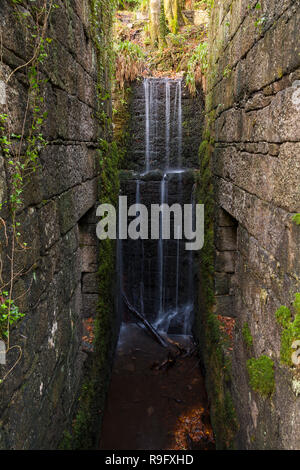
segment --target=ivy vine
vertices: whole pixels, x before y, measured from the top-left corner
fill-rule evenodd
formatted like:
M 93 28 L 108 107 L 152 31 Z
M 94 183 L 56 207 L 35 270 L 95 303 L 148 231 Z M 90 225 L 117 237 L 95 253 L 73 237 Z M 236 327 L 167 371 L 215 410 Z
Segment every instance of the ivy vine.
M 53 10 L 59 7 L 54 0 L 45 0 L 41 2 L 31 0 L 29 9 L 23 0 L 11 0 L 15 16 L 28 35 L 32 51 L 31 57 L 28 61 L 17 67 L 6 77 L 1 77 L 6 87 L 8 87 L 16 73 L 24 69 L 28 82 L 27 95 L 20 133 L 16 135 L 13 131 L 14 123 L 9 104 L 3 105 L 0 116 L 0 149 L 4 159 L 4 166 L 6 175 L 8 196 L 0 205 L 0 210 L 6 210 L 7 217 L 0 217 L 1 229 L 4 235 L 0 242 L 0 339 L 6 343 L 6 354 L 13 349 L 20 351 L 18 357 L 14 363 L 0 380 L 0 384 L 9 376 L 21 359 L 22 355 L 22 349 L 20 345 L 11 345 L 11 328 L 26 315 L 19 310 L 18 303 L 19 298 L 14 298 L 14 287 L 16 282 L 24 273 L 24 267 L 17 266 L 16 258 L 20 259 L 20 255 L 30 249 L 22 233 L 22 225 L 20 221 L 20 215 L 24 205 L 24 188 L 30 177 L 39 167 L 39 153 L 47 144 L 42 133 L 42 127 L 47 115 L 44 104 L 43 88 L 47 80 L 42 76 L 41 67 L 48 57 L 50 45 L 52 41 L 47 35 L 50 16 Z

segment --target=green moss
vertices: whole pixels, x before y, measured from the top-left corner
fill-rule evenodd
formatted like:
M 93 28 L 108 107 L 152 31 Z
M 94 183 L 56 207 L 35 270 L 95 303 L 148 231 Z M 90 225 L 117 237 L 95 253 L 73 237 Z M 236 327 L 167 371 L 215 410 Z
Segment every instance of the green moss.
M 137 9 L 141 6 L 142 0 L 121 0 L 119 1 L 118 2 L 118 9 L 122 10 L 126 10 L 133 11 Z
M 201 279 L 199 293 L 199 302 L 200 310 L 196 328 L 199 333 L 201 353 L 207 373 L 206 378 L 206 385 L 211 404 L 211 419 L 216 439 L 217 449 L 226 449 L 233 448 L 235 435 L 238 428 L 238 423 L 230 390 L 232 381 L 231 372 L 231 359 L 228 347 L 228 339 L 220 329 L 220 323 L 214 312 L 215 299 L 214 286 L 214 257 L 215 253 L 214 238 L 214 218 L 215 208 L 213 180 L 211 166 L 212 154 L 214 150 L 214 141 L 213 134 L 215 122 L 215 111 L 206 113 L 206 124 L 203 136 L 203 140 L 199 147 L 200 173 L 198 188 L 198 202 L 205 205 L 205 243 L 200 255 L 200 273 Z M 207 80 L 210 81 L 213 72 L 210 63 L 210 51 L 204 61 L 207 69 Z M 207 100 L 205 109 L 209 110 L 209 104 Z
M 277 72 L 277 75 L 280 80 L 283 76 L 283 71 L 280 67 Z
M 275 313 L 276 319 L 278 323 L 282 328 L 281 337 L 281 346 L 280 357 L 282 363 L 291 367 L 294 365 L 292 361 L 292 355 L 294 351 L 292 347 L 294 341 L 300 340 L 300 293 L 296 293 L 293 304 L 294 318 L 289 308 L 285 306 L 281 306 Z
M 200 310 L 196 320 L 196 331 L 199 338 L 200 352 L 204 362 L 207 373 L 206 378 L 206 384 L 211 403 L 211 418 L 218 449 L 225 449 L 233 447 L 234 436 L 238 428 L 238 424 L 230 391 L 231 379 L 231 359 L 228 353 L 228 340 L 220 329 L 220 323 L 214 312 L 215 297 L 214 290 L 214 200 L 211 166 L 211 158 L 214 146 L 214 141 L 211 135 L 210 130 L 214 123 L 213 115 L 209 115 L 207 119 L 202 142 L 199 149 L 200 173 L 197 189 L 197 196 L 198 202 L 205 205 L 205 243 L 200 255 L 200 267 L 201 279 L 199 293 L 199 304 Z
M 200 174 L 197 189 L 198 196 L 197 201 L 205 206 L 205 229 L 204 246 L 200 254 L 199 312 L 196 318 L 196 332 L 199 337 L 200 351 L 206 369 L 206 385 L 211 405 L 211 419 L 216 440 L 216 449 L 226 449 L 233 448 L 235 436 L 238 429 L 238 423 L 231 393 L 231 357 L 228 347 L 228 338 L 220 329 L 220 323 L 215 313 L 214 270 L 214 258 L 215 254 L 214 237 L 214 225 L 215 207 L 212 168 L 212 156 L 214 149 L 214 140 L 213 136 L 216 112 L 210 110 L 209 100 L 206 100 L 206 122 L 202 142 L 199 148 L 199 154 Z M 200 61 L 204 68 L 208 85 L 212 80 L 214 71 L 211 65 L 212 61 L 211 52 L 204 43 L 199 51 Z
M 101 261 L 98 272 L 100 287 L 100 293 L 95 321 L 94 336 L 94 352 L 89 364 L 79 400 L 78 412 L 73 427 L 71 446 L 74 449 L 93 449 L 98 444 L 102 415 L 104 408 L 107 390 L 110 378 L 114 347 L 117 339 L 116 331 L 118 323 L 115 308 L 115 294 L 114 290 L 116 271 L 115 267 L 116 263 L 115 257 L 116 249 L 114 240 L 107 239 L 101 241 L 99 258 Z M 119 167 L 122 155 L 115 142 L 108 142 L 102 139 L 100 143 L 99 155 L 102 169 L 100 180 L 100 203 L 110 203 L 116 206 L 119 192 Z
M 112 28 L 115 10 L 118 4 L 118 0 L 90 0 L 90 8 L 91 12 L 90 17 L 91 33 L 97 54 L 98 80 L 98 118 L 103 127 L 104 132 L 107 132 L 111 125 L 111 97 L 112 81 L 114 76 L 115 66 L 115 58 L 113 46 L 113 32 Z
M 279 324 L 283 327 L 285 328 L 288 327 L 292 317 L 291 312 L 289 308 L 285 306 L 281 306 L 276 312 L 276 319 Z
M 207 317 L 208 334 L 208 338 L 211 344 L 216 346 L 220 343 L 221 337 L 220 323 L 216 315 L 212 313 Z
M 275 388 L 275 384 L 274 363 L 272 359 L 267 356 L 263 355 L 258 358 L 252 358 L 247 361 L 247 368 L 249 376 L 249 380 L 251 388 L 255 391 L 266 397 L 270 396 L 273 392 Z
M 95 324 L 94 334 L 95 336 L 93 357 L 90 359 L 85 380 L 82 387 L 77 415 L 73 426 L 72 445 L 72 449 L 91 449 L 96 448 L 99 438 L 100 428 L 110 376 L 113 350 L 113 346 L 116 340 L 115 334 L 116 314 L 114 307 L 114 302 L 113 281 L 115 274 L 115 261 L 114 263 L 115 250 L 111 240 L 106 240 L 101 242 L 100 246 L 101 264 L 99 269 L 100 287 L 101 294 L 99 300 Z
M 228 64 L 223 71 L 223 77 L 225 78 L 229 78 L 232 72 L 232 70 L 229 66 Z
M 298 213 L 292 217 L 293 222 L 297 225 L 300 225 L 300 213 Z
M 237 420 L 235 408 L 233 402 L 232 397 L 229 391 L 225 391 L 224 406 L 224 412 L 225 414 L 224 419 L 227 424 L 232 428 L 238 429 L 237 428 Z
M 243 326 L 242 331 L 243 338 L 245 343 L 248 348 L 251 348 L 253 344 L 253 337 L 252 337 L 249 325 L 246 321 Z
M 293 307 L 296 315 L 299 315 L 300 313 L 300 293 L 296 293 L 294 297 Z
M 111 368 L 114 350 L 117 339 L 117 330 L 118 320 L 116 316 L 114 286 L 115 288 L 115 241 L 107 239 L 100 242 L 100 255 L 99 278 L 100 292 L 94 327 L 94 350 L 85 364 L 86 370 L 78 402 L 77 413 L 71 430 L 66 431 L 61 447 L 65 449 L 90 449 L 97 448 L 99 444 L 99 437 L 104 406 L 111 373 Z M 101 132 L 99 139 L 99 157 L 101 173 L 99 180 L 99 203 L 112 203 L 116 208 L 119 191 L 119 169 L 124 152 L 118 146 L 112 137 L 111 100 L 111 89 L 114 58 L 111 31 L 114 7 L 116 3 L 109 0 L 91 0 L 91 12 L 92 35 L 97 52 L 98 70 L 98 116 Z
M 224 361 L 223 371 L 224 369 L 224 378 L 226 383 L 230 385 L 232 376 L 232 362 L 230 357 L 225 357 Z
M 166 36 L 169 32 L 169 30 L 167 26 L 164 7 L 164 2 L 161 2 L 161 7 L 159 23 L 159 37 L 160 47 L 164 47 L 166 43 L 166 39 L 165 41 Z
M 226 390 L 221 398 L 217 398 L 215 402 L 215 410 L 214 423 L 214 427 L 221 430 L 223 426 L 224 428 L 224 423 L 226 423 L 226 426 L 231 429 L 237 431 L 237 420 L 235 408 L 232 399 L 230 392 Z M 233 448 L 232 440 L 228 440 L 230 441 L 225 442 L 227 449 Z

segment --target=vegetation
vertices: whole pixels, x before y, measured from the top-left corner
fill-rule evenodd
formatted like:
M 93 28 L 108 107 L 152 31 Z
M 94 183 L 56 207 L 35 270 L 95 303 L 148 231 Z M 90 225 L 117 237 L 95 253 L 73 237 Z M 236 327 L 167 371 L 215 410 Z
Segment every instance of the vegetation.
M 125 154 L 126 133 L 122 125 L 127 109 L 130 83 L 140 77 L 151 75 L 183 76 L 192 95 L 202 87 L 205 92 L 207 76 L 215 72 L 209 69 L 209 51 L 205 26 L 197 27 L 189 24 L 182 11 L 186 6 L 211 10 L 215 0 L 160 0 L 90 0 L 88 4 L 91 10 L 90 23 L 91 31 L 84 31 L 89 42 L 91 37 L 97 52 L 98 76 L 97 90 L 98 108 L 94 110 L 99 126 L 98 142 L 99 182 L 99 202 L 116 205 L 119 192 L 119 169 Z M 26 206 L 26 185 L 39 169 L 41 152 L 48 144 L 43 134 L 43 127 L 48 114 L 45 110 L 45 90 L 46 82 L 44 65 L 47 61 L 52 40 L 47 34 L 52 11 L 58 7 L 54 0 L 8 0 L 15 9 L 15 15 L 26 35 L 31 56 L 27 62 L 20 65 L 7 76 L 6 67 L 1 67 L 1 82 L 10 85 L 17 72 L 23 71 L 20 81 L 27 86 L 24 108 L 17 112 L 24 112 L 20 133 L 14 133 L 10 102 L 0 115 L 0 150 L 4 160 L 8 189 L 0 209 L 6 214 L 0 220 L 1 237 L 0 248 L 0 339 L 6 342 L 7 352 L 14 348 L 18 349 L 19 357 L 0 381 L 1 384 L 18 364 L 22 356 L 21 346 L 12 344 L 12 328 L 26 316 L 19 304 L 20 300 L 15 294 L 15 285 L 25 274 L 30 277 L 29 292 L 35 276 L 33 266 L 20 265 L 20 260 L 31 248 L 24 234 L 22 212 Z M 214 111 L 206 114 L 206 125 L 199 151 L 199 166 L 197 202 L 205 205 L 205 241 L 200 260 L 201 279 L 199 301 L 202 315 L 197 315 L 197 331 L 202 355 L 207 371 L 207 386 L 211 399 L 211 415 L 216 435 L 218 448 L 232 448 L 238 424 L 231 392 L 231 348 L 222 327 L 221 315 L 215 315 L 214 274 L 214 204 L 212 162 L 214 147 Z M 66 433 L 62 448 L 79 449 L 92 449 L 98 442 L 98 436 L 108 383 L 118 324 L 115 308 L 114 284 L 116 259 L 115 241 L 107 239 L 100 244 L 100 264 L 98 274 L 100 295 L 95 317 L 93 350 L 88 360 L 78 402 L 77 413 L 71 428 Z M 294 367 L 292 359 L 294 341 L 300 341 L 300 293 L 296 293 L 292 307 L 282 306 L 275 312 L 276 319 L 281 331 L 281 361 L 285 366 Z M 275 390 L 275 372 L 273 358 L 263 355 L 257 358 L 251 357 L 247 362 L 250 387 L 264 398 L 270 398 Z M 133 12 L 138 9 L 150 12 L 150 25 L 139 22 L 133 13 L 133 26 L 117 25 L 122 34 L 115 40 L 111 32 L 116 8 Z M 260 33 L 265 26 L 267 17 L 261 16 L 262 3 L 254 1 L 248 7 L 254 12 L 255 26 Z M 242 336 L 249 353 L 254 344 L 249 324 L 245 322 L 242 328 Z M 230 79 L 232 72 L 230 66 L 221 59 L 223 78 Z M 289 219 L 300 226 L 300 212 Z M 27 361 L 25 374 L 34 375 Z M 280 79 L 286 73 L 280 69 L 277 74 Z M 223 96 L 229 101 L 230 89 Z M 11 61 L 21 61 L 17 54 Z M 236 84 L 243 92 L 243 83 Z M 0 50 L 0 64 L 4 54 Z M 113 134 L 113 125 L 117 122 L 117 126 Z M 224 9 L 225 21 L 228 13 Z
M 19 311 L 18 307 L 15 303 L 13 299 L 10 299 L 9 292 L 7 291 L 2 291 L 0 294 L 1 305 L 0 306 L 0 334 L 2 339 L 7 339 L 9 334 L 8 324 L 10 326 L 15 324 L 20 319 L 24 317 L 25 315 Z
M 208 66 L 207 56 L 208 52 L 208 42 L 201 42 L 195 49 L 192 53 L 188 61 L 186 79 L 186 83 L 189 88 L 190 92 L 194 95 L 196 92 L 197 88 L 203 84 L 203 79 L 206 73 Z
M 243 338 L 246 345 L 249 349 L 252 347 L 253 343 L 253 338 L 251 334 L 250 328 L 248 323 L 247 322 L 243 324 L 242 332 Z
M 220 322 L 214 311 L 215 298 L 214 293 L 214 207 L 213 186 L 211 168 L 211 162 L 214 140 L 210 132 L 213 122 L 213 115 L 206 115 L 206 128 L 204 132 L 203 139 L 199 149 L 200 173 L 198 185 L 198 202 L 205 205 L 205 229 L 204 246 L 201 252 L 200 267 L 200 273 L 201 279 L 199 301 L 202 310 L 196 319 L 197 323 L 196 327 L 200 348 L 200 353 L 208 370 L 206 384 L 211 400 L 211 419 L 216 439 L 217 449 L 228 449 L 234 447 L 234 437 L 238 427 L 238 422 L 230 391 L 231 375 L 231 360 L 228 345 L 228 341 L 221 328 Z
M 136 9 L 140 7 L 142 2 L 140 1 L 142 0 L 120 0 L 118 3 L 118 8 L 122 10 L 122 9 L 131 11 Z
M 205 9 L 209 11 L 210 12 L 214 5 L 214 1 L 216 0 L 197 0 L 193 2 L 193 7 L 196 9 Z
M 293 314 L 289 308 L 285 306 L 281 306 L 276 312 L 276 319 L 278 324 L 282 327 L 281 338 L 281 350 L 280 352 L 281 362 L 286 365 L 291 367 L 294 365 L 292 361 L 293 348 L 292 346 L 295 340 L 300 340 L 300 293 L 296 293 L 293 304 Z
M 300 213 L 296 213 L 298 214 L 294 215 L 292 219 L 293 221 L 296 225 L 300 225 Z
M 48 52 L 52 39 L 47 36 L 48 27 L 52 11 L 58 7 L 54 0 L 38 2 L 32 1 L 31 9 L 24 13 L 22 0 L 11 0 L 15 10 L 15 15 L 21 27 L 29 38 L 32 54 L 27 62 L 15 68 L 5 79 L 6 86 L 10 83 L 15 74 L 21 70 L 25 72 L 28 84 L 28 88 L 20 135 L 14 134 L 10 107 L 10 103 L 5 104 L 6 112 L 0 114 L 0 146 L 8 168 L 8 198 L 0 205 L 0 210 L 7 211 L 6 221 L 0 217 L 1 227 L 4 233 L 3 241 L 0 242 L 0 338 L 6 342 L 7 353 L 14 348 L 20 352 L 16 361 L 1 379 L 1 383 L 9 376 L 21 359 L 22 355 L 22 349 L 20 345 L 11 345 L 11 328 L 26 315 L 20 311 L 14 296 L 14 286 L 25 272 L 25 256 L 30 247 L 24 239 L 22 232 L 21 211 L 24 206 L 24 189 L 30 178 L 39 168 L 39 153 L 47 144 L 42 133 L 43 124 L 48 114 L 44 109 L 44 87 L 47 81 L 43 76 L 41 69 L 48 57 Z M 17 263 L 21 253 L 23 254 L 23 266 Z M 9 272 L 9 277 L 4 276 L 4 266 L 5 273 Z M 34 271 L 32 266 L 29 271 Z
M 161 0 L 157 1 L 158 0 L 149 0 L 148 5 L 148 12 L 150 21 L 149 24 L 149 33 L 150 37 L 151 45 L 154 48 L 160 47 L 161 49 L 164 45 L 164 41 L 166 25 L 165 16 L 164 6 Z
M 183 6 L 183 2 L 180 0 L 163 0 L 164 2 L 164 9 L 166 21 L 169 29 L 175 35 L 178 31 L 179 23 L 182 17 L 181 11 Z
M 261 355 L 258 359 L 252 358 L 247 361 L 247 368 L 249 376 L 249 380 L 251 388 L 255 391 L 261 394 L 262 396 L 267 397 L 271 396 L 274 391 L 275 387 L 274 363 L 272 359 L 265 355 Z
M 117 338 L 118 321 L 116 317 L 114 289 L 115 269 L 115 257 L 116 249 L 114 240 L 107 239 L 101 242 L 99 257 L 101 261 L 98 274 L 99 279 L 100 293 L 95 320 L 94 331 L 94 352 L 91 357 L 84 378 L 78 403 L 78 410 L 71 430 L 66 432 L 60 448 L 67 449 L 93 449 L 98 445 L 99 433 L 101 426 L 101 416 L 99 416 L 99 410 L 103 411 L 105 399 L 111 371 L 112 355 Z M 110 203 L 116 206 L 119 192 L 119 169 L 124 153 L 113 138 L 112 127 L 111 94 L 115 69 L 115 54 L 114 47 L 120 48 L 124 54 L 137 54 L 141 57 L 137 46 L 127 43 L 123 46 L 114 46 L 112 31 L 113 18 L 117 3 L 110 0 L 93 0 L 91 21 L 92 25 L 92 36 L 97 49 L 98 77 L 98 117 L 102 132 L 99 142 L 99 159 L 101 171 L 99 185 L 100 189 L 99 198 L 99 203 Z M 125 80 L 129 79 L 124 70 L 121 77 Z
M 194 26 L 190 24 L 179 15 L 175 27 L 174 18 L 175 12 L 180 10 L 183 6 L 183 1 L 169 2 L 155 2 L 154 7 L 148 0 L 140 3 L 140 9 L 150 11 L 150 24 L 133 20 L 129 28 L 120 20 L 116 25 L 116 33 L 117 41 L 115 46 L 117 81 L 121 88 L 140 76 L 152 75 L 157 76 L 165 73 L 171 76 L 178 73 L 186 76 L 186 81 L 191 93 L 195 94 L 198 88 L 205 86 L 205 78 L 207 70 L 207 55 L 208 45 L 206 39 L 206 31 L 204 26 Z
M 114 44 L 115 46 L 114 50 L 116 55 L 116 79 L 119 87 L 123 89 L 125 84 L 134 81 L 137 77 L 141 76 L 145 66 L 145 55 L 139 45 L 135 43 L 128 40 L 125 40 Z

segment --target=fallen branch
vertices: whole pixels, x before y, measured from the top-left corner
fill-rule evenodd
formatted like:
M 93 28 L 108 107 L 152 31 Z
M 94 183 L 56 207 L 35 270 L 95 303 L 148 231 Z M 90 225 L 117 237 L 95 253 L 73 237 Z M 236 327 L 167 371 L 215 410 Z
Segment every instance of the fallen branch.
M 134 315 L 139 321 L 141 321 L 152 336 L 159 344 L 165 348 L 168 348 L 169 344 L 148 321 L 139 311 L 135 309 L 135 308 L 129 301 L 125 294 L 123 292 L 123 299 L 125 303 L 128 308 Z
M 178 350 L 179 354 L 179 355 L 186 354 L 187 354 L 187 352 L 186 348 L 179 343 L 180 342 L 175 341 L 168 337 L 166 337 L 166 341 L 170 344 L 169 345 L 173 346 Z
M 152 370 L 160 370 L 164 369 L 167 370 L 175 365 L 178 354 L 177 356 L 173 356 L 173 355 L 169 353 L 168 356 L 169 357 L 162 362 L 163 363 L 155 362 L 153 363 L 151 367 Z
M 167 398 L 169 400 L 174 400 L 176 403 L 181 404 L 186 403 L 183 400 L 175 398 L 175 397 L 168 396 L 166 395 L 162 395 L 163 398 Z

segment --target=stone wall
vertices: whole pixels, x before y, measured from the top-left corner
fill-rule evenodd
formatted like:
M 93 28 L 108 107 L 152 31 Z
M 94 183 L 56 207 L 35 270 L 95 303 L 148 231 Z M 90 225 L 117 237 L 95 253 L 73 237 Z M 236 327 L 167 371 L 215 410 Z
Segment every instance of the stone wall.
M 210 74 L 208 82 L 207 105 L 208 120 L 215 143 L 211 165 L 214 181 L 216 209 L 215 232 L 215 292 L 217 296 L 216 313 L 236 318 L 232 359 L 232 382 L 231 389 L 239 427 L 235 442 L 237 448 L 258 449 L 300 449 L 300 422 L 299 372 L 299 367 L 288 367 L 280 362 L 280 329 L 274 315 L 280 305 L 291 306 L 296 292 L 300 292 L 300 229 L 292 220 L 292 215 L 300 211 L 300 129 L 299 125 L 300 45 L 299 38 L 300 2 L 291 0 L 264 0 L 260 2 L 245 0 L 216 1 L 212 11 L 210 41 Z M 271 397 L 265 398 L 250 388 L 246 362 L 251 356 L 256 358 L 267 354 L 275 363 L 275 389 Z M 245 323 L 249 325 L 253 341 L 252 348 L 246 346 L 242 333 Z
M 162 78 L 151 80 L 157 84 L 151 92 L 150 99 L 150 113 L 152 116 L 150 127 L 153 131 L 150 136 L 151 158 L 151 169 L 166 169 L 166 129 L 169 128 L 169 136 L 170 146 L 169 150 L 170 160 L 170 167 L 178 167 L 179 132 L 178 131 L 178 89 L 176 92 L 176 80 L 171 81 L 170 94 L 170 108 L 171 110 L 169 127 L 166 122 L 166 86 L 167 80 Z M 185 168 L 193 168 L 197 167 L 197 162 L 198 148 L 201 140 L 204 118 L 204 99 L 202 91 L 198 90 L 197 96 L 192 97 L 183 81 L 181 89 L 182 103 L 181 111 L 182 115 L 182 142 L 181 163 L 180 167 Z M 130 121 L 129 132 L 130 138 L 128 144 L 128 150 L 126 164 L 126 169 L 137 171 L 143 171 L 145 168 L 145 134 L 146 118 L 145 95 L 144 85 L 142 81 L 137 81 L 132 86 L 132 96 L 129 109 L 131 117 Z M 155 145 L 151 147 L 151 141 Z
M 97 251 L 94 227 L 90 223 L 94 215 L 94 207 L 98 197 L 98 174 L 97 142 L 101 129 L 96 118 L 97 108 L 96 86 L 98 78 L 96 50 L 90 30 L 90 2 L 75 0 L 66 2 L 57 0 L 59 7 L 52 13 L 47 34 L 52 40 L 48 57 L 42 67 L 43 78 L 49 79 L 43 89 L 45 108 L 48 114 L 43 127 L 43 136 L 49 143 L 40 153 L 40 169 L 31 178 L 25 189 L 25 202 L 22 211 L 23 222 L 21 229 L 28 244 L 24 273 L 15 284 L 15 296 L 20 297 L 19 306 L 25 316 L 12 333 L 11 343 L 22 346 L 22 359 L 0 388 L 0 448 L 17 449 L 34 449 L 57 448 L 64 430 L 68 428 L 74 415 L 87 355 L 82 341 L 83 331 L 83 319 L 95 315 L 97 292 Z M 7 0 L 3 0 L 0 6 L 1 50 L 0 79 L 2 85 L 13 70 L 30 59 L 30 40 L 27 28 L 17 20 L 16 11 L 26 16 L 26 22 L 32 23 L 32 5 L 24 1 L 20 7 Z M 20 68 L 6 86 L 6 100 L 2 100 L 1 113 L 7 113 L 15 134 L 21 133 L 22 122 L 25 111 L 28 82 L 26 68 Z M 4 155 L 0 153 L 2 203 L 7 193 L 7 166 Z M 13 350 L 8 356 L 8 368 L 13 362 Z M 1 366 L 1 376 L 8 370 Z M 5 236 L 1 229 L 1 243 Z M 4 207 L 2 217 L 7 216 Z

